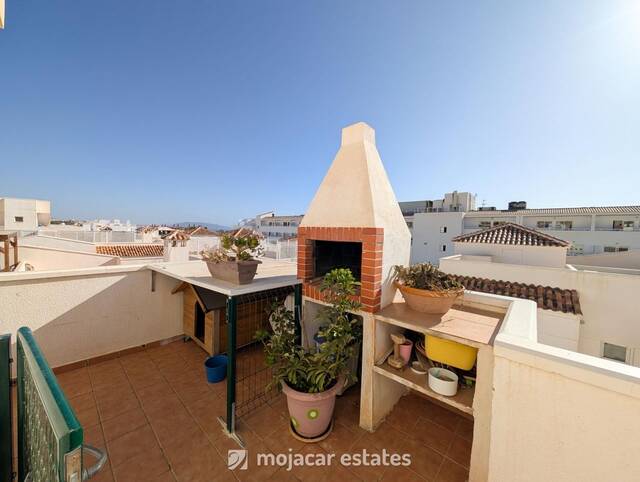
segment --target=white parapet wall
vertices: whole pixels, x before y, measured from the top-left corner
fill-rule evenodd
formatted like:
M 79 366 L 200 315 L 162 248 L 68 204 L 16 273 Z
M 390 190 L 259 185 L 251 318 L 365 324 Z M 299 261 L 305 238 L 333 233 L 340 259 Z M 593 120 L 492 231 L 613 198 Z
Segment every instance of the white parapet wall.
M 0 276 L 0 333 L 10 333 L 14 344 L 17 328 L 24 326 L 30 327 L 51 366 L 56 367 L 173 337 L 182 334 L 182 294 L 170 294 L 179 281 L 139 266 L 114 266 L 110 267 L 49 272 L 8 273 Z
M 479 478 L 474 478 L 472 469 L 471 480 L 509 481 L 516 482 L 551 481 L 604 480 L 631 481 L 640 480 L 640 436 L 640 368 L 539 344 L 525 324 L 533 325 L 535 321 L 520 317 L 511 317 L 506 319 L 495 341 L 490 445 L 487 471 Z M 519 326 L 510 325 L 509 320 L 525 322 Z

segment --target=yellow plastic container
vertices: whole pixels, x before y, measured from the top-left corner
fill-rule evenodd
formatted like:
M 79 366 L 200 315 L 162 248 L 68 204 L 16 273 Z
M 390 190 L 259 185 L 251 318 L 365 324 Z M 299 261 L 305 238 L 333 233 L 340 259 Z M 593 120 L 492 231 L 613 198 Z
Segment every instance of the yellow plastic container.
M 464 370 L 469 370 L 474 366 L 477 356 L 477 348 L 472 347 L 449 340 L 429 335 L 425 335 L 426 354 L 429 359 Z

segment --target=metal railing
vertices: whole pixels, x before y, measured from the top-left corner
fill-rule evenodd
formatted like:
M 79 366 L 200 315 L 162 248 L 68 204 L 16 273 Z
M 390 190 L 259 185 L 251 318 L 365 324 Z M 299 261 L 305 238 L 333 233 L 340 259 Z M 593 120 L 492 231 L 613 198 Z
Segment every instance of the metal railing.
M 23 327 L 18 330 L 17 345 L 18 431 L 18 481 L 41 482 L 77 482 L 91 478 L 103 467 L 107 459 L 106 453 L 99 449 L 83 444 L 83 430 L 72 409 L 34 338 L 30 328 Z M 83 469 L 83 455 L 85 451 L 97 459 L 97 463 L 87 469 Z

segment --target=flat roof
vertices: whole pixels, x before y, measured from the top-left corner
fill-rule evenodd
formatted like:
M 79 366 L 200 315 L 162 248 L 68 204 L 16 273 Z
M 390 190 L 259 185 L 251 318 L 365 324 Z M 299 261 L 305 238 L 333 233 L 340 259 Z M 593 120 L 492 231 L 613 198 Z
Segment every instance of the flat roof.
M 229 296 L 235 296 L 295 285 L 302 283 L 297 277 L 297 264 L 293 262 L 278 261 L 267 258 L 261 258 L 262 263 L 258 267 L 256 276 L 251 283 L 244 285 L 237 285 L 221 280 L 212 278 L 204 261 L 191 261 L 179 263 L 160 263 L 147 265 L 148 268 L 154 271 L 191 284 L 197 286 Z

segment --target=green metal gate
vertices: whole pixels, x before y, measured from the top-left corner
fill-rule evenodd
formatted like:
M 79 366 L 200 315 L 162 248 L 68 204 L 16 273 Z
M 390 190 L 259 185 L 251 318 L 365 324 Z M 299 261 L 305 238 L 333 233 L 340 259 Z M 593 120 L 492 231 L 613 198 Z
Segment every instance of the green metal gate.
M 13 470 L 12 466 L 13 460 L 13 441 L 11 389 L 10 382 L 11 370 L 10 345 L 11 339 L 10 335 L 0 335 L 0 481 L 10 481 L 13 477 Z
M 18 482 L 78 482 L 90 478 L 101 469 L 106 461 L 106 453 L 92 447 L 83 446 L 83 430 L 49 366 L 39 348 L 29 328 L 23 327 L 18 330 L 17 343 L 18 433 Z M 87 470 L 83 470 L 83 449 L 99 459 L 97 464 Z

